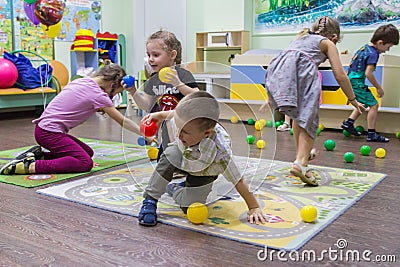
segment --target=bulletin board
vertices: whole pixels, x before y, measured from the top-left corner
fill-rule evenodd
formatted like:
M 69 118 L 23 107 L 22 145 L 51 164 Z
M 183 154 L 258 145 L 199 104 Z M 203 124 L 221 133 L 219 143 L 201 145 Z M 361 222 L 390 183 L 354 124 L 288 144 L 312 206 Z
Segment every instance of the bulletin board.
M 391 23 L 400 28 L 400 8 L 397 0 L 348 1 L 342 0 L 296 0 L 292 1 L 264 0 L 253 0 L 253 12 L 254 34 L 262 34 L 298 32 L 305 28 L 309 28 L 320 16 L 329 16 L 339 21 L 342 30 L 372 31 L 383 24 Z

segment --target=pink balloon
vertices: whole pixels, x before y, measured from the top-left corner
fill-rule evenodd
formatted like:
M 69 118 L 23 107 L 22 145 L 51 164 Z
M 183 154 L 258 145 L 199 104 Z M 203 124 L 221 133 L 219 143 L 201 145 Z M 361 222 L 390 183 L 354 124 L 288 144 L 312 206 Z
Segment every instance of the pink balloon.
M 34 25 L 36 25 L 40 24 L 40 23 L 35 13 L 35 3 L 31 4 L 28 4 L 27 2 L 23 2 L 25 3 L 23 4 L 25 12 L 27 16 L 31 21 Z

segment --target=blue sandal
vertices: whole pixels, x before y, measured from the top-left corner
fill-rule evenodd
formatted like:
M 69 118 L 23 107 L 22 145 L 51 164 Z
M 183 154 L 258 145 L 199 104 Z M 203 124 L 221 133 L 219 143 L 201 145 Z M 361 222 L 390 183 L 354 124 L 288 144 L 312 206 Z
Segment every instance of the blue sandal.
M 143 202 L 141 209 L 138 215 L 139 224 L 145 226 L 155 226 L 157 223 L 157 215 L 156 211 L 157 207 L 157 200 L 151 199 L 145 199 Z

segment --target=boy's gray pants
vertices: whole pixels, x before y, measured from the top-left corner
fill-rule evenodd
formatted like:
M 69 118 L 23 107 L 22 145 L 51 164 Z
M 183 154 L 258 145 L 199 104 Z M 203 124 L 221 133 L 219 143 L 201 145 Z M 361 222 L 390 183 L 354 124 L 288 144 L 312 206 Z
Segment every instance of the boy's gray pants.
M 180 169 L 182 158 L 182 154 L 177 145 L 171 145 L 166 147 L 155 169 L 145 190 L 144 197 L 149 197 L 157 200 L 165 193 L 167 184 L 173 179 L 173 174 L 178 171 L 187 175 L 186 180 L 186 185 L 185 187 L 174 192 L 173 198 L 178 205 L 185 211 L 190 204 L 197 202 L 206 203 L 207 197 L 211 191 L 213 183 L 219 176 L 194 176 Z

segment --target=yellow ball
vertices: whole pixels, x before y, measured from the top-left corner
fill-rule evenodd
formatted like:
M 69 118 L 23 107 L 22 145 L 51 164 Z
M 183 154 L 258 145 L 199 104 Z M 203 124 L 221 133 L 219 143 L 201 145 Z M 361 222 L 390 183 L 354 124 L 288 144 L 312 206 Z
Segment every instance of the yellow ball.
M 193 203 L 188 207 L 187 213 L 187 217 L 190 222 L 194 224 L 200 224 L 204 222 L 207 219 L 208 215 L 208 211 L 207 207 L 204 204 L 197 202 Z
M 303 207 L 300 212 L 300 215 L 304 222 L 309 222 L 307 223 L 313 222 L 316 220 L 318 212 L 316 208 L 314 206 L 310 205 L 307 205 Z
M 266 144 L 267 143 L 263 140 L 258 140 L 256 144 L 256 146 L 260 149 L 264 148 Z
M 261 130 L 262 130 L 265 124 L 263 124 L 259 121 L 256 121 L 254 125 L 255 125 L 255 129 L 260 131 Z
M 263 127 L 266 126 L 266 122 L 267 123 L 265 119 L 261 119 L 259 120 L 261 124 Z
M 238 123 L 238 117 L 234 116 L 232 116 L 230 120 L 231 122 L 231 123 L 235 124 Z
M 150 147 L 147 151 L 148 157 L 151 159 L 149 160 L 153 160 L 157 159 L 158 155 L 159 149 L 155 147 Z
M 161 69 L 158 74 L 160 81 L 164 82 L 165 83 L 169 83 L 171 80 L 166 77 L 166 74 L 169 73 L 169 74 L 172 73 L 171 68 L 169 67 L 165 67 Z
M 326 128 L 325 127 L 323 124 L 319 124 L 319 130 L 322 131 Z
M 375 152 L 376 157 L 380 158 L 384 158 L 386 154 L 386 153 L 385 149 L 381 148 L 377 148 Z

